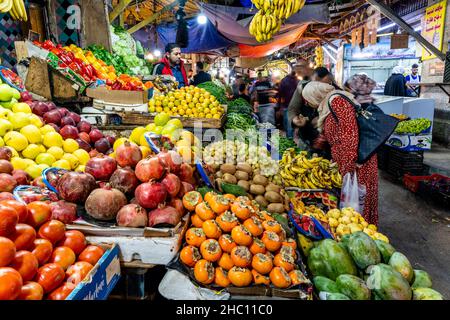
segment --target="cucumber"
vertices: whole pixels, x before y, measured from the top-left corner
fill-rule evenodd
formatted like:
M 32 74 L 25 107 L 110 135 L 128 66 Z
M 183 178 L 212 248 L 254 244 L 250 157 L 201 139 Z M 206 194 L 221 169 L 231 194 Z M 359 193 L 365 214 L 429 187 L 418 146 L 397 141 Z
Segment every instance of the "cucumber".
M 231 194 L 235 196 L 245 196 L 247 193 L 244 188 L 240 187 L 240 186 L 223 182 L 222 182 L 221 186 L 224 194 Z
M 215 191 L 213 189 L 205 186 L 201 187 L 198 187 L 197 190 L 202 196 L 203 199 L 207 192 Z

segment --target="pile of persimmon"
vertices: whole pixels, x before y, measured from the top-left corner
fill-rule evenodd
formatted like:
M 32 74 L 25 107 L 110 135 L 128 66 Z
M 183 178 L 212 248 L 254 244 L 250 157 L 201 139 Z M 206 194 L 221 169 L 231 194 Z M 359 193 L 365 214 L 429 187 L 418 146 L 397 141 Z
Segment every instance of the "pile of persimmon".
M 210 192 L 206 193 L 204 199 L 198 191 L 191 191 L 184 195 L 183 204 L 186 209 L 192 212 L 191 221 L 192 227 L 188 229 L 185 236 L 186 244 L 180 253 L 180 259 L 187 266 L 193 269 L 194 277 L 199 283 L 221 287 L 233 286 L 244 287 L 252 284 L 267 285 L 273 284 L 277 288 L 286 288 L 307 281 L 296 265 L 296 242 L 292 239 L 286 239 L 286 233 L 281 226 L 267 211 L 260 211 L 258 204 L 246 197 L 236 197 L 230 194 L 220 195 Z
M 37 201 L 26 204 L 13 200 L 1 200 L 0 205 L 0 300 L 40 300 L 44 299 L 57 300 L 64 300 L 87 275 L 104 253 L 103 249 L 97 246 L 87 244 L 85 237 L 80 231 L 72 230 L 66 231 L 65 224 L 57 220 L 52 220 L 51 208 L 47 202 Z

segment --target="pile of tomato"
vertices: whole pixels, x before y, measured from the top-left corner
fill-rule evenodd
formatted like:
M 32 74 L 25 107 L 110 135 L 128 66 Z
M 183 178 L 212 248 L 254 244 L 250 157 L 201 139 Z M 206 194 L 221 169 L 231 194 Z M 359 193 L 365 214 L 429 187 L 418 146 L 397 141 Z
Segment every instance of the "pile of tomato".
M 50 206 L 48 202 L 36 201 L 26 204 L 10 199 L 0 200 L 0 300 L 64 300 L 87 275 L 104 253 L 103 248 L 92 245 L 88 245 L 84 235 L 80 231 L 72 230 L 66 231 L 65 224 L 57 220 L 53 220 Z
M 188 229 L 185 236 L 186 244 L 180 253 L 180 260 L 187 266 L 193 269 L 193 275 L 199 283 L 221 287 L 235 286 L 244 287 L 254 284 L 265 285 L 272 285 L 278 288 L 286 288 L 303 283 L 307 284 L 308 280 L 298 268 L 297 262 L 296 242 L 292 239 L 286 239 L 286 233 L 281 226 L 268 212 L 260 210 L 256 202 L 252 201 L 247 197 L 236 197 L 230 194 L 220 195 L 210 192 L 206 193 L 204 199 L 198 191 L 191 191 L 183 196 L 183 206 L 192 213 L 191 221 L 192 227 Z

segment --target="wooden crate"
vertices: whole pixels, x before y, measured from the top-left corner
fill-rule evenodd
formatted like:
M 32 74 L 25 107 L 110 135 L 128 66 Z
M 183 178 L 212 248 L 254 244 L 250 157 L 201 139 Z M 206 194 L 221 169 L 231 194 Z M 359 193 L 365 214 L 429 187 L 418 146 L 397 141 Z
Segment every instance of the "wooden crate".
M 52 98 L 52 94 L 51 92 L 49 75 L 47 62 L 35 57 L 31 57 L 30 67 L 26 77 L 25 86 L 27 90 L 31 92 L 41 96 L 49 100 L 53 99 Z

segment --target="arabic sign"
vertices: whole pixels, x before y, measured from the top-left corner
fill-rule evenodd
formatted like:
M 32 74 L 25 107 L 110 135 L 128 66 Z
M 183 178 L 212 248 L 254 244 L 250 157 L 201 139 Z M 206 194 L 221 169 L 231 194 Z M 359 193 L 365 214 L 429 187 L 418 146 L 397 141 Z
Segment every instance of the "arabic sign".
M 447 0 L 445 0 L 427 8 L 424 19 L 424 26 L 422 30 L 422 36 L 435 46 L 437 49 L 442 50 L 443 43 L 443 39 L 445 23 L 445 16 L 446 12 Z M 430 53 L 424 48 L 422 50 L 422 60 L 426 60 L 431 59 L 437 57 Z

